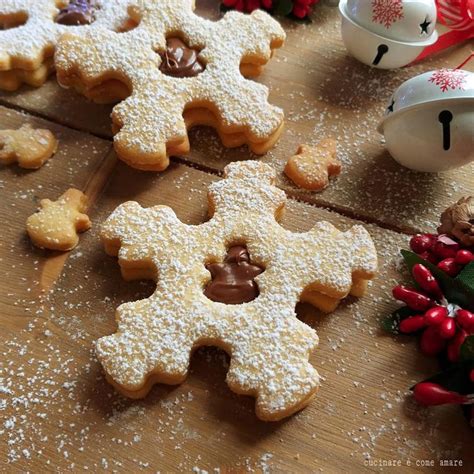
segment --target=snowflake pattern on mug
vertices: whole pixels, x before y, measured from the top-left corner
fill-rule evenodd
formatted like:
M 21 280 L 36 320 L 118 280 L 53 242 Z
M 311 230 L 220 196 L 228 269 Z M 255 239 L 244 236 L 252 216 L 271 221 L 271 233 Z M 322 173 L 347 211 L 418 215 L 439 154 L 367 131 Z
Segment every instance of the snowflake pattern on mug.
M 402 0 L 372 0 L 372 8 L 373 16 L 372 18 L 373 22 L 378 23 L 384 25 L 388 30 L 392 25 L 392 24 L 400 20 L 404 17 Z

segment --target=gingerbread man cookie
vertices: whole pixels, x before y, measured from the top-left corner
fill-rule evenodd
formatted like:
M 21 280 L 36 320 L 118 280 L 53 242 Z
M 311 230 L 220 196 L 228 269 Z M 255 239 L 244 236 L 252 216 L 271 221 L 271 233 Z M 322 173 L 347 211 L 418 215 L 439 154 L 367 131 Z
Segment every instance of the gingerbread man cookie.
M 67 31 L 74 31 L 77 35 L 90 27 L 104 27 L 120 31 L 128 21 L 127 8 L 129 2 L 125 0 L 2 0 L 0 4 L 0 89 L 14 91 L 23 83 L 36 87 L 41 86 L 54 69 L 53 57 L 57 41 L 61 35 Z
M 104 224 L 101 234 L 107 253 L 118 256 L 123 277 L 128 280 L 149 278 L 157 281 L 156 293 L 146 299 L 121 305 L 115 313 L 119 331 L 97 342 L 97 355 L 104 367 L 109 381 L 125 395 L 136 398 L 145 396 L 154 383 L 179 384 L 186 378 L 192 351 L 203 345 L 219 346 L 231 355 L 231 363 L 227 378 L 228 385 L 235 393 L 256 396 L 256 413 L 262 420 L 280 420 L 309 404 L 319 386 L 319 375 L 307 360 L 318 342 L 317 332 L 296 318 L 295 307 L 298 301 L 307 300 L 325 309 L 329 300 L 334 305 L 353 291 L 357 293 L 376 272 L 377 260 L 374 244 L 366 230 L 359 225 L 343 233 L 327 222 L 319 222 L 310 232 L 294 234 L 278 224 L 286 202 L 286 193 L 274 186 L 275 174 L 270 166 L 253 161 L 227 165 L 225 179 L 211 185 L 209 193 L 210 221 L 200 225 L 184 225 L 169 207 L 161 206 L 145 209 L 135 202 L 128 202 L 118 207 Z
M 36 246 L 53 250 L 67 251 L 71 250 L 77 246 L 79 242 L 79 238 L 78 233 L 86 231 L 92 226 L 88 216 L 84 213 L 87 208 L 87 198 L 81 191 L 71 188 L 56 201 L 52 201 L 48 199 L 43 199 L 40 203 L 41 210 L 29 217 L 27 221 L 27 231 L 31 239 Z
M 294 182 L 297 186 L 308 190 L 319 191 L 327 187 L 329 183 L 329 178 L 340 174 L 342 166 L 337 157 L 337 142 L 332 138 L 321 141 L 317 146 L 302 145 L 297 149 L 297 154 L 289 159 L 284 170 L 289 179 Z
M 207 125 L 216 128 L 225 146 L 233 147 L 247 144 L 255 153 L 264 154 L 279 138 L 283 125 L 283 110 L 268 103 L 268 88 L 247 79 L 243 75 L 256 76 L 271 57 L 274 49 L 281 46 L 285 37 L 284 31 L 274 19 L 260 10 L 248 15 L 229 11 L 219 22 L 210 21 L 193 14 L 194 0 L 137 0 L 129 9 L 130 16 L 139 25 L 133 31 L 121 34 L 105 29 L 90 29 L 85 35 L 65 34 L 57 47 L 56 62 L 58 81 L 65 87 L 74 87 L 91 99 L 101 102 L 122 100 L 114 109 L 112 115 L 116 151 L 121 159 L 139 169 L 160 171 L 168 167 L 170 155 L 187 153 L 190 147 L 187 130 L 195 125 Z
M 20 167 L 28 169 L 38 169 L 56 152 L 58 143 L 51 131 L 44 129 L 33 129 L 31 125 L 26 124 L 17 130 L 0 130 L 0 163 L 7 164 L 18 162 Z

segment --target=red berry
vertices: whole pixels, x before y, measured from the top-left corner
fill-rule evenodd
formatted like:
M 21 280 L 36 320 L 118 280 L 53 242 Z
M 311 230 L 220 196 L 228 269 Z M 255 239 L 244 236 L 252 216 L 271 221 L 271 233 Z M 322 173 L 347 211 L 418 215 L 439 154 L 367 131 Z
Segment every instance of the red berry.
M 399 285 L 392 289 L 392 291 L 394 298 L 405 303 L 412 309 L 418 311 L 425 311 L 429 308 L 434 305 L 434 301 L 421 293 L 415 290 Z
M 460 349 L 466 338 L 468 334 L 464 329 L 460 329 L 455 336 L 448 346 L 447 354 L 448 358 L 451 362 L 456 362 L 459 358 L 460 353 Z
M 459 249 L 459 243 L 455 241 L 448 236 L 444 234 L 437 236 L 436 241 L 432 249 L 432 250 L 440 259 L 455 258 L 456 254 Z
M 412 333 L 417 331 L 421 329 L 426 326 L 426 322 L 424 316 L 411 316 L 401 321 L 399 326 L 401 333 Z
M 420 345 L 421 351 L 425 354 L 429 356 L 433 356 L 437 354 L 443 350 L 445 346 L 446 342 L 440 335 L 437 328 L 433 326 L 429 326 L 423 333 L 420 341 Z
M 417 234 L 411 238 L 410 243 L 410 247 L 412 251 L 420 255 L 425 252 L 427 252 L 431 249 L 433 245 L 435 240 L 433 234 Z
M 463 266 L 467 265 L 471 262 L 474 261 L 474 255 L 471 251 L 467 250 L 459 250 L 456 255 L 455 260 L 457 264 Z
M 428 268 L 421 264 L 415 264 L 412 269 L 412 274 L 415 280 L 420 286 L 424 291 L 433 295 L 437 298 L 442 298 L 442 292 L 436 280 L 431 272 Z
M 456 333 L 456 326 L 455 322 L 453 318 L 445 318 L 445 319 L 441 324 L 439 327 L 439 332 L 442 338 L 446 339 L 450 339 L 453 338 Z
M 438 263 L 438 268 L 440 269 L 449 275 L 449 276 L 454 277 L 459 273 L 460 269 L 459 265 L 456 263 L 454 258 L 447 258 Z
M 440 385 L 430 382 L 423 382 L 416 385 L 413 392 L 415 399 L 421 404 L 427 406 L 431 406 L 449 404 L 462 404 L 469 401 L 468 397 L 459 394 L 459 393 L 447 390 Z
M 426 255 L 425 256 L 419 255 L 423 258 L 433 264 L 436 265 L 439 263 L 440 259 L 440 258 L 435 255 L 434 253 L 430 252 L 425 252 Z
M 441 306 L 436 306 L 427 310 L 424 317 L 427 325 L 439 325 L 448 317 L 448 312 L 447 308 Z
M 456 313 L 456 319 L 459 325 L 464 329 L 469 332 L 470 332 L 474 331 L 474 314 L 469 311 L 463 309 L 459 309 Z

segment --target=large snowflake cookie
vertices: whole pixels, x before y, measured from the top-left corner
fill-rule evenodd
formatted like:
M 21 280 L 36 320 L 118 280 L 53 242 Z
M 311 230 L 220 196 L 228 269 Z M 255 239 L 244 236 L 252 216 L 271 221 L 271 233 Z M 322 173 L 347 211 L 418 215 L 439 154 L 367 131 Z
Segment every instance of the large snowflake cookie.
M 129 9 L 130 18 L 139 26 L 125 34 L 105 29 L 90 30 L 84 35 L 65 34 L 58 46 L 56 64 L 59 83 L 66 87 L 74 87 L 91 99 L 101 102 L 122 101 L 114 109 L 112 115 L 116 152 L 126 162 L 136 168 L 161 171 L 169 165 L 169 156 L 189 152 L 188 128 L 200 124 L 216 128 L 225 146 L 230 147 L 248 144 L 255 153 L 262 154 L 274 145 L 281 133 L 283 125 L 283 110 L 268 103 L 268 88 L 245 77 L 257 76 L 266 62 L 271 58 L 273 50 L 283 44 L 285 34 L 280 25 L 266 13 L 259 11 L 246 15 L 236 12 L 229 12 L 219 21 L 214 22 L 194 15 L 194 0 L 137 0 Z
M 53 63 L 53 56 L 58 39 L 64 33 L 69 30 L 79 34 L 89 27 L 106 27 L 119 31 L 126 27 L 128 18 L 127 9 L 128 0 L 1 0 L 0 5 L 0 89 L 15 91 L 23 82 L 36 87 L 43 84 L 54 68 Z
M 147 278 L 157 280 L 156 292 L 147 299 L 121 305 L 117 310 L 118 332 L 100 339 L 97 344 L 97 355 L 104 367 L 109 381 L 124 394 L 133 398 L 144 397 L 155 383 L 178 384 L 186 378 L 192 351 L 204 345 L 219 346 L 232 357 L 226 383 L 235 393 L 256 396 L 256 413 L 262 420 L 279 420 L 306 406 L 313 397 L 319 385 L 318 373 L 307 360 L 319 341 L 316 332 L 297 318 L 295 308 L 298 301 L 307 301 L 324 310 L 332 310 L 348 294 L 361 295 L 377 269 L 377 257 L 373 242 L 364 227 L 357 226 L 343 233 L 327 222 L 320 222 L 308 233 L 293 233 L 278 225 L 286 202 L 285 193 L 274 186 L 275 173 L 269 166 L 258 162 L 240 162 L 226 167 L 226 179 L 212 184 L 209 192 L 210 220 L 200 225 L 184 225 L 169 207 L 159 206 L 145 209 L 135 202 L 128 202 L 117 208 L 104 224 L 101 234 L 108 254 L 118 255 L 123 277 L 128 280 Z

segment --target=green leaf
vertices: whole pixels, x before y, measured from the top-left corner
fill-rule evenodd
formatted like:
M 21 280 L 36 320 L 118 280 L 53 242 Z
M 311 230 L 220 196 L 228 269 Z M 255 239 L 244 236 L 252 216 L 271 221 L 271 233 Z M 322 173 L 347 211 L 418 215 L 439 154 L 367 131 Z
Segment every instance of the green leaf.
M 278 0 L 278 1 L 275 7 L 274 6 L 274 11 L 275 13 L 283 16 L 287 16 L 288 15 L 292 12 L 293 8 L 293 1 L 291 0 Z
M 456 278 L 456 280 L 457 280 L 463 283 L 463 284 L 474 292 L 474 261 L 470 263 L 469 263 Z
M 408 317 L 413 315 L 414 311 L 406 306 L 400 308 L 395 311 L 390 315 L 382 319 L 380 324 L 382 329 L 389 333 L 394 334 L 399 334 L 399 325 L 402 320 Z
M 474 335 L 471 335 L 466 338 L 463 344 L 460 349 L 460 360 L 463 361 L 474 361 Z
M 470 288 L 463 280 L 457 278 L 455 279 L 451 277 L 430 262 L 425 260 L 411 251 L 403 250 L 401 252 L 411 274 L 412 269 L 415 264 L 422 264 L 430 270 L 438 282 L 447 300 L 451 303 L 457 304 L 463 308 L 474 312 L 474 288 Z

